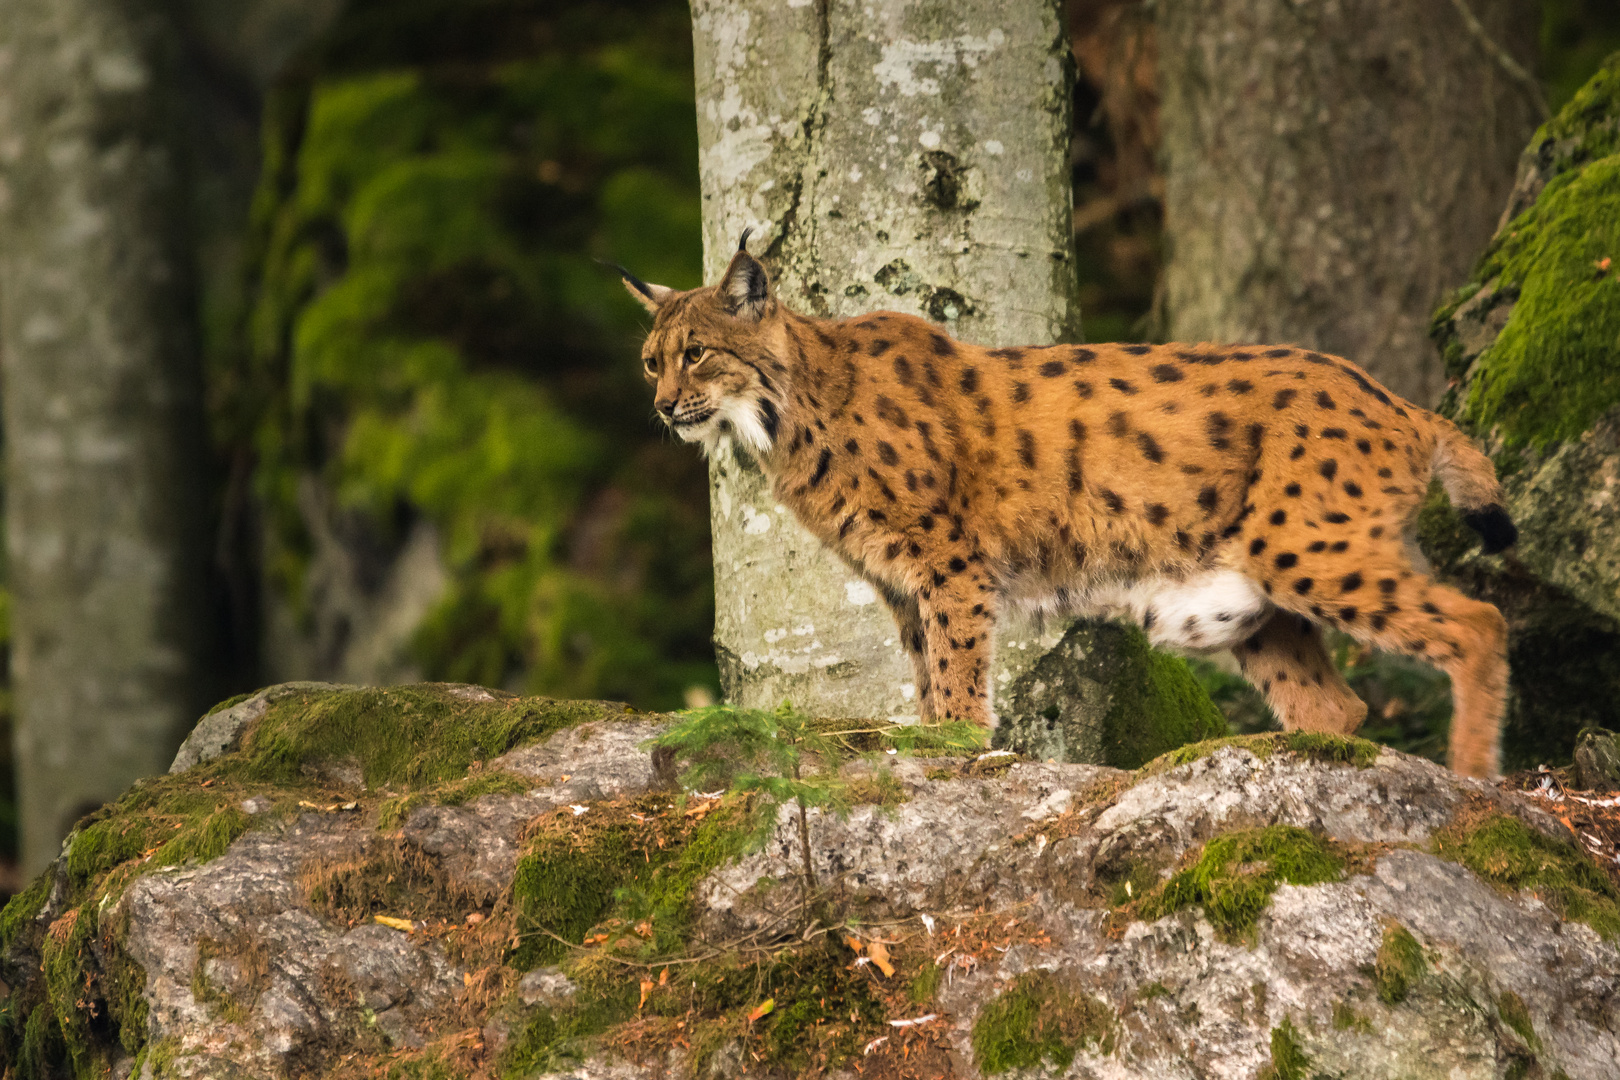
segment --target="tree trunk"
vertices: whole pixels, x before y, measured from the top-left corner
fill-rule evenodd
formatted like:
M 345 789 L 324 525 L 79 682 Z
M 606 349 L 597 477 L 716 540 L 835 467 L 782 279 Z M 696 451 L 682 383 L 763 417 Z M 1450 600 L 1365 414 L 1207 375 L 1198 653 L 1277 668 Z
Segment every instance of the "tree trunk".
M 1070 68 L 1056 0 L 788 0 L 694 0 L 694 17 L 706 280 L 715 281 L 748 226 L 785 302 L 806 314 L 842 316 L 883 308 L 924 315 L 967 341 L 1009 345 L 1078 340 L 1067 170 Z M 918 713 L 911 672 L 891 616 L 875 594 L 777 505 L 756 465 L 742 457 L 722 456 L 711 463 L 711 507 L 716 569 L 716 646 L 726 696 L 738 704 L 770 707 L 787 698 L 816 714 L 883 717 Z M 995 686 L 1004 687 L 1058 639 L 1025 626 L 1001 627 Z
M 3 357 L 6 497 L 23 868 L 31 875 L 57 854 L 58 843 L 78 815 L 119 793 L 138 776 L 162 772 L 202 706 L 207 556 L 200 373 L 196 350 L 181 165 L 172 92 L 174 34 L 161 6 L 105 0 L 11 0 L 0 20 L 0 353 Z
M 1468 269 L 1490 236 L 1513 180 L 1516 158 L 1538 119 L 1534 98 L 1489 51 L 1498 43 L 1525 63 L 1536 39 L 1535 5 L 1522 0 L 1466 0 L 1490 42 L 1473 34 L 1454 0 L 1222 0 L 1159 5 L 1159 45 L 1168 255 L 1164 296 L 1169 334 L 1173 339 L 1296 343 L 1350 357 L 1402 396 L 1431 407 L 1444 389 L 1443 367 L 1427 335 L 1431 311 Z

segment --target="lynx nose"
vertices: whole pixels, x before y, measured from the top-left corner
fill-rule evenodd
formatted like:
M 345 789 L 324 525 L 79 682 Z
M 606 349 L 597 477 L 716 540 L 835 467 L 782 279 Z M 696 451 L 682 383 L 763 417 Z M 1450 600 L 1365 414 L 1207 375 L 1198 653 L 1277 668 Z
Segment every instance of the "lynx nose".
M 667 418 L 672 417 L 676 407 L 678 397 L 678 396 L 668 398 L 660 397 L 655 400 L 655 409 L 662 415 Z

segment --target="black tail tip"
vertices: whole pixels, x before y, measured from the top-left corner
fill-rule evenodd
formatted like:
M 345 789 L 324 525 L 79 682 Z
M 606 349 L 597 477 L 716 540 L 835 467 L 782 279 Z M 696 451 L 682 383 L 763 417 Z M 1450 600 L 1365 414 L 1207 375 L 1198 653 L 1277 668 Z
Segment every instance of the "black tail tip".
M 1482 537 L 1482 551 L 1487 554 L 1496 554 L 1514 545 L 1518 537 L 1517 529 L 1501 505 L 1494 504 L 1477 510 L 1465 512 L 1462 516 L 1465 523 Z

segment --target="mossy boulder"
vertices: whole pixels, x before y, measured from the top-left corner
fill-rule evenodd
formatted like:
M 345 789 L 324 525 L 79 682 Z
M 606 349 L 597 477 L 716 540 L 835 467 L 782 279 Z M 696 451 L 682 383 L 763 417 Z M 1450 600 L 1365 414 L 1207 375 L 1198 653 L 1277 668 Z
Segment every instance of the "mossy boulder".
M 79 824 L 58 861 L 0 914 L 0 973 L 12 990 L 0 1011 L 0 1071 L 14 1077 L 447 1077 L 824 1075 L 832 1070 L 969 1078 L 1046 1067 L 1073 1075 L 1238 1073 L 1363 1078 L 1601 1075 L 1620 1054 L 1620 1038 L 1589 1004 L 1620 972 L 1620 890 L 1524 796 L 1460 779 L 1431 763 L 1350 739 L 1272 735 L 1214 740 L 1131 771 L 956 750 L 946 735 L 863 721 L 813 721 L 817 759 L 789 776 L 742 775 L 768 714 L 738 713 L 735 744 L 707 739 L 702 754 L 731 750 L 737 778 L 730 790 L 682 791 L 686 724 L 608 703 L 526 698 L 448 683 L 384 689 L 293 683 L 224 704 L 204 719 L 169 775 L 147 780 Z M 797 810 L 794 793 L 838 783 L 844 797 Z
M 1620 103 L 1620 54 L 1616 54 L 1558 114 L 1541 127 L 1521 160 L 1519 178 L 1498 232 L 1465 286 L 1435 314 L 1434 331 L 1453 383 L 1439 409 L 1483 441 L 1505 486 L 1507 509 L 1521 531 L 1518 546 L 1502 556 L 1484 556 L 1442 493 L 1434 491 L 1419 518 L 1420 543 L 1441 574 L 1498 605 L 1509 620 L 1513 679 L 1503 743 L 1506 766 L 1568 762 L 1578 730 L 1587 726 L 1620 727 L 1620 502 L 1614 491 L 1620 472 Z
M 1180 746 L 1225 735 L 1229 725 L 1184 659 L 1152 649 L 1142 631 L 1126 624 L 1079 620 L 1031 668 L 997 692 L 998 725 L 994 744 L 1041 760 L 1101 764 L 1130 770 Z

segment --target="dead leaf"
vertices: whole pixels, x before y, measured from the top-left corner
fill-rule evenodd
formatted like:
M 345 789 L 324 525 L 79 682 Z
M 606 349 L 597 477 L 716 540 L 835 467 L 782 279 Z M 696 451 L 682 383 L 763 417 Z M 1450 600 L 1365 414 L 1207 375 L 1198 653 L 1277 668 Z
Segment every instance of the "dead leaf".
M 1607 272 L 1611 265 L 1611 258 L 1607 256 L 1597 261 L 1595 265 L 1600 272 Z
M 471 972 L 465 972 L 463 977 L 464 983 L 464 987 L 471 988 L 474 982 L 474 977 Z
M 640 983 L 640 999 L 638 1003 L 638 1011 L 643 1007 L 649 994 L 657 985 L 653 980 L 642 980 Z
M 608 940 L 610 934 L 604 933 L 599 933 L 584 940 L 583 944 L 589 945 L 602 943 Z
M 847 935 L 844 939 L 847 946 L 858 955 L 864 952 L 865 946 L 863 942 L 858 938 L 852 935 Z
M 486 917 L 481 913 L 477 912 L 467 913 L 465 920 L 467 925 L 474 926 L 483 922 Z
M 667 985 L 669 974 L 669 968 L 665 967 L 660 973 L 658 981 L 658 985 L 661 987 Z
M 748 1022 L 751 1023 L 767 1015 L 773 1011 L 775 1006 L 774 998 L 768 998 L 751 1010 L 747 1017 Z
M 408 933 L 415 931 L 415 924 L 412 920 L 382 915 L 375 915 L 374 920 L 379 924 Z
M 643 921 L 636 924 L 635 931 L 638 935 L 644 938 L 649 938 L 652 936 L 653 928 L 650 921 Z
M 868 944 L 868 953 L 872 961 L 883 973 L 885 977 L 893 977 L 895 969 L 890 961 L 888 950 L 883 942 L 874 940 Z

